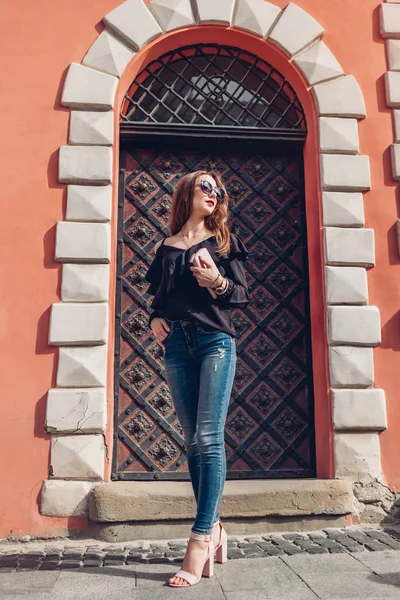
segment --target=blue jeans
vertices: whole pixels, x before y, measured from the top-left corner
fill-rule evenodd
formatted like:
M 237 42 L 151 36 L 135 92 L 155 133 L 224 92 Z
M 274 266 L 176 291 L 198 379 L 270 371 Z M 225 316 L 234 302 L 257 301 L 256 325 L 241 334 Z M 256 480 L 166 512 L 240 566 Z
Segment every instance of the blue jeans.
M 226 476 L 226 460 L 224 442 L 224 429 L 235 372 L 236 362 L 236 346 L 233 337 L 226 333 L 217 330 L 194 319 L 179 321 L 166 320 L 171 329 L 164 341 L 165 349 L 164 361 L 166 377 L 178 419 L 183 430 L 190 476 L 197 505 L 197 513 L 192 531 L 199 534 L 210 534 L 214 524 L 218 519 L 218 510 L 222 495 Z

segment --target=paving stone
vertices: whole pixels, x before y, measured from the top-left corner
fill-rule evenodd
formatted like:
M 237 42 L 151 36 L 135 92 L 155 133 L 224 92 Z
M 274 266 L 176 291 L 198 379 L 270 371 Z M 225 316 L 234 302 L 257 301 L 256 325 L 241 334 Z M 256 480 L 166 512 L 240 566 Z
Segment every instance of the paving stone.
M 129 553 L 129 554 L 126 559 L 127 564 L 138 563 L 142 561 L 143 559 L 143 555 L 140 553 Z
M 228 559 L 233 559 L 244 558 L 245 556 L 243 552 L 239 549 L 228 549 L 227 553 Z
M 400 543 L 384 532 L 376 531 L 366 531 L 367 535 L 373 539 L 375 539 L 385 544 L 391 548 L 395 550 L 400 550 Z
M 372 551 L 378 551 L 387 550 L 387 546 L 378 541 L 374 540 L 367 542 L 364 543 L 365 547 Z
M 284 551 L 277 547 L 272 544 L 269 544 L 265 542 L 259 544 L 262 548 L 266 554 L 267 553 L 270 556 L 279 556 L 284 555 Z
M 164 553 L 166 558 L 171 558 L 184 557 L 184 553 L 183 552 L 175 551 L 170 551 L 170 550 Z
M 324 554 L 329 552 L 325 549 L 321 547 L 314 545 L 311 546 L 306 549 L 306 550 L 308 554 Z
M 282 538 L 292 541 L 299 540 L 303 540 L 307 539 L 307 538 L 306 534 L 296 533 L 290 533 L 286 534 L 283 534 Z
M 103 559 L 101 558 L 96 558 L 98 559 L 92 558 L 87 558 L 85 557 L 83 566 L 86 567 L 90 568 L 91 567 L 101 567 L 103 564 Z
M 277 547 L 282 550 L 285 554 L 292 555 L 303 553 L 303 552 L 300 548 L 288 543 L 289 544 L 281 543 L 276 543 Z
M 81 561 L 77 559 L 69 559 L 65 560 L 60 561 L 60 569 L 76 569 L 81 567 Z
M 252 547 L 243 548 L 244 555 L 248 558 L 257 557 L 262 557 L 263 555 L 263 550 L 260 548 L 256 546 Z

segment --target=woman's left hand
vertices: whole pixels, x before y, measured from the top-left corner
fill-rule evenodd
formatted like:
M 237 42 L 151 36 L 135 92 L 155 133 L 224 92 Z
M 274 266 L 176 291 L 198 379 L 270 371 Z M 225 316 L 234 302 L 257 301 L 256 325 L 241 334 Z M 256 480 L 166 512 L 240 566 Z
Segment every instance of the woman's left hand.
M 201 267 L 191 266 L 190 269 L 197 280 L 198 284 L 202 287 L 210 288 L 215 281 L 217 277 L 220 273 L 218 269 L 209 263 L 201 257 L 199 257 L 200 262 L 202 266 Z

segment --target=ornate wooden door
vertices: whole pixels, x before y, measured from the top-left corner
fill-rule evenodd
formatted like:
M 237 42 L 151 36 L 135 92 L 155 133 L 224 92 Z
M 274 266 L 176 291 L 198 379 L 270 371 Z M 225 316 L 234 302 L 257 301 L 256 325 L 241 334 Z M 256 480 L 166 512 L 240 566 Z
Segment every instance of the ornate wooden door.
M 313 398 L 304 191 L 301 156 L 259 156 L 225 152 L 215 156 L 206 153 L 146 148 L 131 149 L 123 152 L 119 203 L 118 274 L 115 373 L 115 438 L 113 468 L 113 479 L 188 479 L 183 440 L 163 372 L 163 352 L 147 325 L 151 298 L 146 293 L 145 273 L 154 255 L 154 244 L 168 234 L 167 226 L 172 188 L 183 174 L 199 169 L 214 168 L 222 175 L 230 196 L 230 228 L 241 236 L 251 255 L 246 265 L 251 300 L 247 309 L 234 311 L 234 320 L 237 331 L 237 369 L 226 427 L 226 448 L 229 478 L 313 477 L 315 473 Z

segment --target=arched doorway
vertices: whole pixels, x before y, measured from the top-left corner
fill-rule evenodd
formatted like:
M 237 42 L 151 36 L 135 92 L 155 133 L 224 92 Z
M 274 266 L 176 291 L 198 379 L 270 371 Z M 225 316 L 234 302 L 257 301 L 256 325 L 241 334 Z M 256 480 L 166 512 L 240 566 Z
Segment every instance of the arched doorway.
M 144 275 L 152 259 L 155 242 L 166 236 L 170 197 L 174 185 L 184 173 L 201 168 L 216 168 L 224 178 L 231 198 L 230 227 L 237 231 L 250 250 L 247 272 L 251 298 L 249 307 L 234 314 L 237 337 L 238 363 L 226 428 L 228 478 L 315 477 L 315 453 L 312 366 L 302 148 L 307 134 L 304 112 L 294 90 L 278 71 L 255 55 L 235 47 L 212 44 L 197 44 L 168 52 L 145 67 L 135 79 L 126 94 L 121 113 L 121 134 L 118 255 L 117 312 L 115 374 L 115 439 L 113 465 L 113 479 L 188 479 L 183 442 L 163 374 L 162 351 L 147 327 L 149 308 Z

